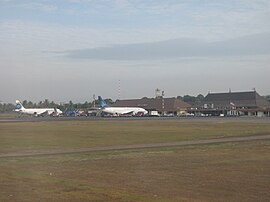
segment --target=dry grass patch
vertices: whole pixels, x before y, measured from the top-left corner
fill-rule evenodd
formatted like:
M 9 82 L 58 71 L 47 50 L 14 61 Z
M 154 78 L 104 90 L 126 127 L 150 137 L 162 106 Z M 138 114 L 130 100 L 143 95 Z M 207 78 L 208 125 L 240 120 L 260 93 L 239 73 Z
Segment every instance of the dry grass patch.
M 138 150 L 133 150 L 122 152 L 102 152 L 80 155 L 66 155 L 62 156 L 9 159 L 0 159 L 0 201 L 37 201 L 73 201 L 196 201 L 269 201 L 270 197 L 269 189 L 270 185 L 270 141 L 255 141 L 253 142 L 231 143 L 225 144 L 156 149 Z

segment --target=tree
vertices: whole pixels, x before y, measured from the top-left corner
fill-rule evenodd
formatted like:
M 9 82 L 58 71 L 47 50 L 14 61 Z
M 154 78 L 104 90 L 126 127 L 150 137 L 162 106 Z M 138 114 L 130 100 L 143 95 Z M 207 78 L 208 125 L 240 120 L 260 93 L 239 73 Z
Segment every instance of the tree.
M 33 108 L 34 106 L 33 102 L 29 101 L 27 104 L 27 107 Z
M 58 105 L 53 102 L 55 101 L 51 101 L 49 105 L 51 107 L 56 107 Z
M 45 108 L 46 107 L 49 107 L 49 100 L 47 99 L 45 99 L 43 104 Z
M 89 103 L 87 101 L 81 105 L 81 108 L 85 109 L 89 108 Z
M 70 99 L 68 108 L 70 109 L 74 109 L 74 105 L 72 101 Z
M 201 102 L 204 98 L 205 97 L 201 94 L 199 94 L 198 96 L 197 94 L 196 100 Z
M 7 112 L 11 112 L 15 109 L 15 105 L 8 103 L 9 104 L 4 103 L 0 103 L 0 112 L 3 113 Z
M 39 108 L 43 106 L 42 100 L 41 102 L 40 100 L 37 106 L 38 108 L 39 106 Z
M 201 94 L 197 95 L 195 98 L 195 96 L 187 95 L 182 96 L 184 97 L 180 96 L 177 96 L 177 99 L 179 99 L 190 104 L 190 105 L 194 105 L 192 106 L 200 104 L 204 98 L 205 97 Z
M 104 100 L 106 103 L 106 104 L 110 105 L 114 103 L 112 100 L 113 99 L 108 98 Z
M 25 99 L 22 103 L 22 104 L 24 107 L 28 107 L 28 101 L 26 100 Z
M 188 103 L 192 104 L 196 102 L 196 97 L 188 95 L 184 95 L 183 97 L 183 101 Z

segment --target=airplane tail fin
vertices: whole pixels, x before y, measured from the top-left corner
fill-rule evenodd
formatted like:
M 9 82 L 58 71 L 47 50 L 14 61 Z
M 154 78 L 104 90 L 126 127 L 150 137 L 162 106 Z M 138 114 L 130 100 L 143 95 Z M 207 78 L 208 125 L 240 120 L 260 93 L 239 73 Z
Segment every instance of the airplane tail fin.
M 25 109 L 19 100 L 16 100 L 16 108 L 17 110 L 24 109 Z
M 101 96 L 98 96 L 98 100 L 100 107 L 102 107 L 103 108 L 108 106 L 104 100 L 103 100 Z

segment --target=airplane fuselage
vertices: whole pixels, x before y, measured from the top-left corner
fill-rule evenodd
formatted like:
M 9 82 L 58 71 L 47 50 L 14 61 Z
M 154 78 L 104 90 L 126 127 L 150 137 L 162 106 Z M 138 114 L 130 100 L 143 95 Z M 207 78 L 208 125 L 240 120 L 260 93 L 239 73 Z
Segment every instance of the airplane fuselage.
M 53 108 L 27 108 L 29 109 L 23 108 L 25 109 L 17 109 L 14 111 L 19 112 L 25 114 L 38 116 L 41 115 L 50 115 L 56 112 L 58 113 L 58 114 L 62 113 L 62 111 L 58 109 L 57 108 L 55 112 L 55 109 Z
M 142 113 L 143 115 L 147 114 L 147 111 L 145 109 L 137 107 L 107 107 L 103 109 L 102 110 L 102 111 L 107 113 L 119 115 L 123 115 L 128 114 L 135 115 L 139 113 Z

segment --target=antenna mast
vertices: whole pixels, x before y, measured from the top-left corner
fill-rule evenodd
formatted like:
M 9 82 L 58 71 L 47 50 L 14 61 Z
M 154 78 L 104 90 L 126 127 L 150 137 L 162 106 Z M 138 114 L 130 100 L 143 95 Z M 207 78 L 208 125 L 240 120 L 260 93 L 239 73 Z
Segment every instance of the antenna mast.
M 94 109 L 95 107 L 95 103 L 96 97 L 94 93 L 93 95 L 94 105 Z
M 120 101 L 121 97 L 121 80 L 119 78 L 118 83 L 118 98 Z

